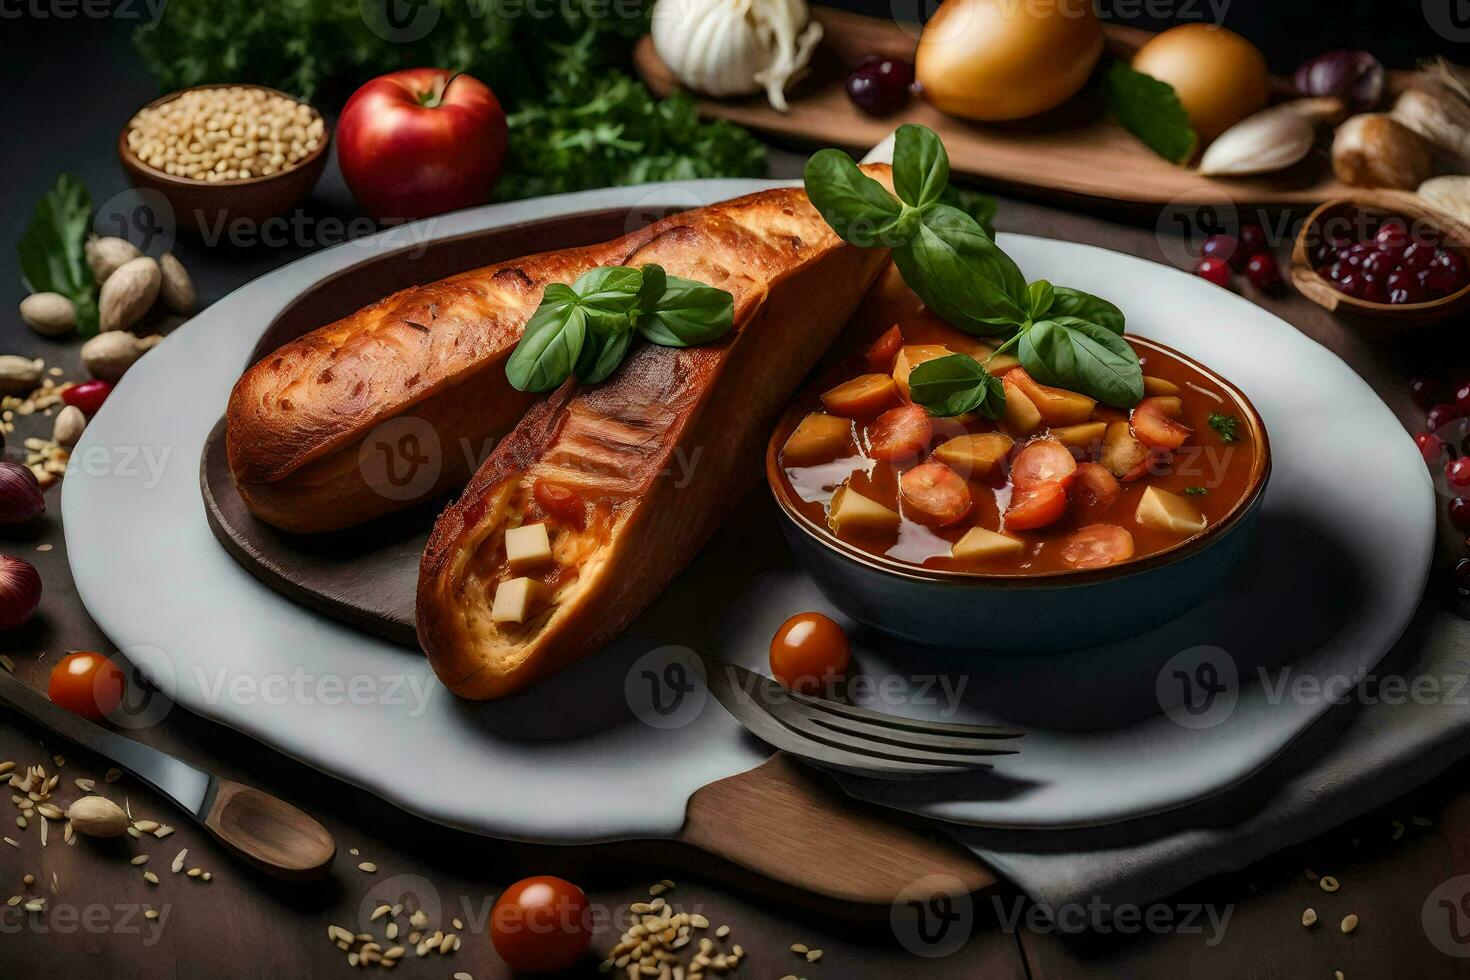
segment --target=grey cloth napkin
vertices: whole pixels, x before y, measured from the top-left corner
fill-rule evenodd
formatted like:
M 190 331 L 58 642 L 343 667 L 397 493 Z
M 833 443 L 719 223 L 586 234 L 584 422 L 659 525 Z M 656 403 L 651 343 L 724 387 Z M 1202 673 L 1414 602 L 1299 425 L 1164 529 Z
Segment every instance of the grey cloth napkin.
M 1205 877 L 1241 869 L 1277 851 L 1315 837 L 1423 785 L 1470 751 L 1470 624 L 1425 601 L 1403 637 L 1347 701 L 1333 706 L 1317 723 L 1258 774 L 1218 795 L 1169 813 L 1107 827 L 1056 831 L 993 830 L 950 824 L 939 825 L 1047 910 L 1080 904 L 1107 908 L 1154 903 Z

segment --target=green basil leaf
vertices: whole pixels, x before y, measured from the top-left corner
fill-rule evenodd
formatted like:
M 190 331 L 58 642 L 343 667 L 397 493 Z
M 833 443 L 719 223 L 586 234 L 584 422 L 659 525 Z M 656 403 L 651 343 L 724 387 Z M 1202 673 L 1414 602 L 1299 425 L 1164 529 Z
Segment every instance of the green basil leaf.
M 1175 89 L 1167 83 L 1134 69 L 1122 61 L 1113 61 L 1103 74 L 1102 94 L 1104 104 L 1120 123 L 1159 155 L 1176 164 L 1184 164 L 1192 158 L 1199 141 Z
M 986 234 L 973 218 L 948 205 L 935 204 L 925 211 L 919 232 L 906 244 L 894 249 L 893 258 L 906 284 L 942 319 L 969 333 L 983 335 L 1003 333 L 1025 321 L 1029 296 L 1026 283 L 1018 267 Z
M 710 342 L 726 334 L 733 327 L 733 294 L 697 281 L 675 276 L 667 276 L 665 290 L 654 308 L 642 312 L 637 324 L 638 331 L 652 343 L 674 347 L 686 347 Z
M 580 383 L 589 385 L 599 383 L 611 375 L 621 364 L 626 357 L 632 340 L 633 330 L 628 329 L 609 333 L 593 333 L 587 338 L 573 373 Z
M 91 201 L 86 186 L 72 174 L 61 174 L 54 187 L 41 198 L 17 244 L 18 261 L 27 287 L 33 292 L 55 292 L 67 297 L 75 304 L 78 330 L 85 337 L 98 332 L 98 310 L 93 278 L 85 258 L 84 245 L 91 221 Z
M 922 208 L 939 201 L 948 184 L 950 168 L 947 152 L 938 136 L 926 127 L 905 123 L 896 132 L 892 171 L 895 190 L 900 200 L 913 207 Z
M 1102 326 L 1117 334 L 1124 333 L 1125 319 L 1121 310 L 1111 302 L 1091 294 L 1068 287 L 1054 287 L 1054 298 L 1050 307 L 1036 314 L 1037 319 L 1044 315 L 1076 317 Z
M 662 266 L 650 263 L 641 267 L 642 277 L 642 282 L 634 308 L 640 311 L 650 309 L 654 307 L 665 291 L 667 278 L 666 273 Z
M 1005 406 L 1005 396 L 1001 380 L 993 376 L 974 358 L 961 354 L 954 354 L 925 361 L 914 368 L 909 377 L 910 396 L 915 403 L 924 407 L 932 416 L 950 417 L 974 411 L 993 419 L 1002 418 Z
M 939 202 L 953 207 L 971 216 L 991 239 L 995 239 L 994 218 L 999 204 L 994 198 L 972 190 L 949 186 L 940 197 Z
M 587 332 L 586 315 L 573 288 L 559 283 L 552 283 L 546 287 L 541 303 L 528 322 L 522 337 L 505 365 L 507 378 L 513 387 L 522 391 L 543 392 L 555 389 L 570 376 L 581 355 Z
M 592 269 L 582 274 L 571 287 L 583 304 L 607 311 L 621 310 L 626 312 L 632 309 L 638 298 L 643 281 L 642 270 L 623 266 L 604 266 Z
M 859 247 L 894 247 L 911 238 L 918 226 L 918 212 L 902 203 L 877 181 L 863 173 L 847 154 L 835 149 L 823 149 L 810 158 L 804 170 L 805 185 L 809 198 L 827 222 L 843 240 Z
M 1086 394 L 1114 407 L 1125 408 L 1136 405 L 1143 395 L 1142 371 L 1136 353 L 1121 336 L 1097 324 L 1074 317 L 1061 316 L 1038 322 L 1022 334 L 1018 346 L 1018 355 L 1026 371 L 1039 382 Z
M 1042 279 L 1030 283 L 1028 287 L 1029 304 L 1028 308 L 1030 318 L 1034 320 L 1042 318 L 1053 305 L 1054 288 L 1049 281 Z

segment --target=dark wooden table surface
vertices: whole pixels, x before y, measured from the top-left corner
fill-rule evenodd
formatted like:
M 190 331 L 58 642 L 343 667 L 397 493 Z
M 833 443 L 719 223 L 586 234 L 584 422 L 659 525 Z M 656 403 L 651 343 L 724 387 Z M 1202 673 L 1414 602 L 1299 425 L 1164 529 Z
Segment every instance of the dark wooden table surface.
M 613 922 L 659 878 L 676 879 L 676 903 L 730 925 L 749 956 L 737 975 L 774 978 L 792 973 L 815 978 L 888 977 L 907 971 L 926 977 L 1318 977 L 1377 978 L 1465 976 L 1470 952 L 1470 924 L 1439 909 L 1437 887 L 1470 871 L 1470 799 L 1463 764 L 1414 794 L 1313 842 L 1231 875 L 1207 880 L 1160 904 L 1177 923 L 1208 904 L 1226 926 L 1065 937 L 1030 925 L 1025 900 L 1011 892 L 974 902 L 974 926 L 957 952 L 920 960 L 896 937 L 884 911 L 814 912 L 748 882 L 732 884 L 724 870 L 677 844 L 639 843 L 559 849 L 496 842 L 436 827 L 260 746 L 243 736 L 177 710 L 134 737 L 222 774 L 269 789 L 321 818 L 343 848 L 330 880 L 311 886 L 271 882 L 237 863 L 141 787 L 120 781 L 135 815 L 170 822 L 180 829 L 168 840 L 103 848 L 88 840 L 67 847 L 54 832 L 43 850 L 37 827 L 0 829 L 20 846 L 0 845 L 0 895 L 45 895 L 51 911 L 37 916 L 0 905 L 0 976 L 314 978 L 350 969 L 327 937 L 328 923 L 354 928 L 379 893 L 411 890 L 464 924 L 461 950 L 399 965 L 414 976 L 506 976 L 485 935 L 484 923 L 497 890 L 526 873 L 558 873 L 579 881 Z M 100 204 L 125 189 L 110 148 L 117 128 L 153 91 L 126 47 L 127 23 L 41 24 L 20 46 L 0 48 L 0 71 L 25 74 L 33 100 L 13 100 L 9 150 L 0 156 L 0 182 L 10 215 L 0 246 L 0 353 L 36 354 L 80 379 L 75 345 L 35 338 L 12 312 L 21 295 L 12 247 L 32 203 L 64 169 L 81 175 Z M 1421 372 L 1449 378 L 1466 367 L 1467 347 L 1457 327 L 1399 337 L 1350 329 L 1291 293 L 1254 298 L 1339 354 L 1366 378 L 1411 430 L 1423 423 L 1407 394 L 1407 378 Z M 64 650 L 111 649 L 77 600 L 67 565 L 67 549 L 88 546 L 62 537 L 58 488 L 47 493 L 48 515 L 37 529 L 0 539 L 0 551 L 33 560 L 45 578 L 46 598 L 34 624 L 0 638 L 21 679 L 39 688 Z M 272 244 L 208 251 L 189 241 L 176 245 L 208 303 L 264 271 L 352 232 L 350 204 L 331 170 L 297 226 Z M 1180 265 L 1189 247 L 1179 231 L 1199 216 L 1193 211 L 1096 217 L 1006 197 L 998 215 L 1000 229 L 1084 241 Z M 53 765 L 52 753 L 65 754 L 61 800 L 78 796 L 73 779 L 101 777 L 107 765 L 0 714 L 0 760 Z M 1448 569 L 1464 543 L 1444 526 L 1434 592 L 1448 603 Z M 168 861 L 186 846 L 190 864 L 213 872 L 210 883 L 167 874 Z M 151 886 L 125 858 L 148 852 L 163 881 Z M 822 962 L 807 966 L 785 949 L 795 941 L 827 950 Z M 24 436 L 47 434 L 51 419 L 21 419 L 10 453 Z M 776 151 L 771 164 L 778 176 L 798 173 L 800 155 Z M 1337 876 L 1341 891 L 1326 895 L 1304 870 Z M 1348 477 L 1371 481 L 1370 461 L 1345 460 Z M 616 941 L 616 930 L 604 924 L 593 943 L 603 950 Z M 1356 933 L 1343 936 L 1337 924 L 1349 912 L 1361 917 Z M 1300 924 L 1308 905 L 1322 917 L 1315 929 Z M 377 864 L 376 876 L 355 869 L 361 859 Z

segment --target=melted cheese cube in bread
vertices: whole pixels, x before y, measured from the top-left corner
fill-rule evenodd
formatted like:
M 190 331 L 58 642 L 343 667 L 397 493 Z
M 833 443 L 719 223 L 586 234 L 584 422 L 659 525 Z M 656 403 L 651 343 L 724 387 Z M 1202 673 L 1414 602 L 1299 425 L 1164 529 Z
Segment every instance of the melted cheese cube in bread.
M 1153 529 L 1182 536 L 1192 535 L 1205 529 L 1208 521 L 1194 505 L 1182 496 L 1151 486 L 1144 491 L 1137 508 L 1136 519 L 1140 524 Z
M 491 621 L 499 623 L 524 623 L 537 606 L 541 605 L 548 597 L 547 589 L 542 583 L 527 577 L 519 577 L 501 583 L 495 594 L 491 615 Z
M 534 523 L 508 529 L 505 533 L 504 538 L 507 559 L 512 570 L 519 571 L 538 566 L 551 561 L 553 556 L 545 523 Z

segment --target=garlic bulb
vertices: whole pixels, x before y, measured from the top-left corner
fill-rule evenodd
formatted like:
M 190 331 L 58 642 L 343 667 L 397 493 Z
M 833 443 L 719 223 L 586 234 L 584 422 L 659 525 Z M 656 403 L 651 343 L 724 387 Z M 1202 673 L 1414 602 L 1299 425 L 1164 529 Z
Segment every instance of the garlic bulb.
M 1392 109 L 1392 117 L 1433 144 L 1446 159 L 1450 166 L 1458 169 L 1470 167 L 1470 105 L 1447 88 L 1409 88 L 1399 96 Z
M 1259 112 L 1233 125 L 1212 142 L 1201 159 L 1199 173 L 1209 176 L 1235 176 L 1266 173 L 1282 170 L 1300 161 L 1312 148 L 1315 134 L 1313 126 L 1307 115 L 1288 104 Z
M 659 0 L 652 16 L 652 38 L 656 52 L 682 84 L 696 91 L 716 97 L 750 94 L 764 87 L 769 103 L 780 112 L 788 109 L 784 90 L 803 73 L 822 34 L 821 25 L 811 21 L 805 0 Z

